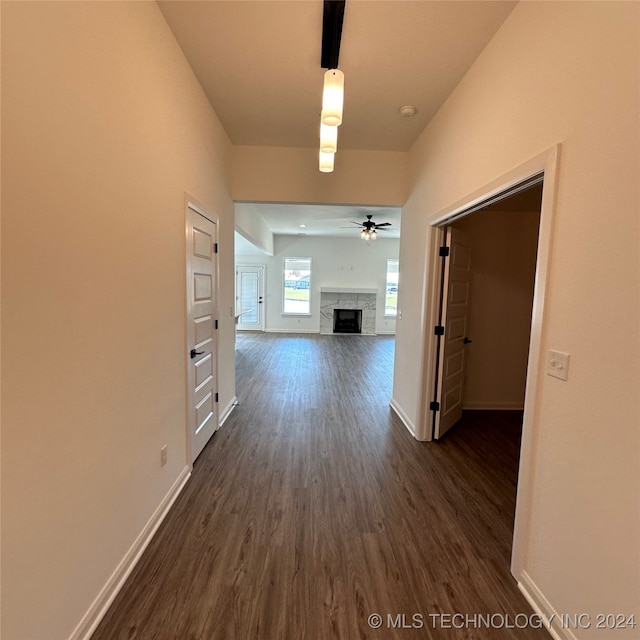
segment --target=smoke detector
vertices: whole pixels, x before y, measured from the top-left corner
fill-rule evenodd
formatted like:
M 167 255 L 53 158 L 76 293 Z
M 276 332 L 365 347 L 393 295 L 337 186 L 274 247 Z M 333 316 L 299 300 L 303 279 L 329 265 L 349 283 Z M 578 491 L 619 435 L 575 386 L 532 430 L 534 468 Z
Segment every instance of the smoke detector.
M 414 116 L 417 110 L 415 106 L 411 105 L 404 105 L 406 106 L 402 106 L 399 110 L 400 114 L 404 117 L 410 117 Z

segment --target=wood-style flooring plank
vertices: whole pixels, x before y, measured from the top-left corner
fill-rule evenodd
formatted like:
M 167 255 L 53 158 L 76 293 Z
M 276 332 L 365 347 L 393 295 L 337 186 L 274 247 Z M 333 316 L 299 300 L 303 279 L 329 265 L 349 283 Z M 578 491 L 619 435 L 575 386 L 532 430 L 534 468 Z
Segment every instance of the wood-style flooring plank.
M 509 571 L 518 462 L 521 416 L 516 412 L 471 412 L 438 443 L 417 443 L 390 409 L 394 339 L 390 337 L 250 334 L 237 335 L 237 408 L 199 456 L 189 481 L 95 633 L 92 640 L 396 640 L 540 640 L 550 638 L 545 629 L 439 628 L 429 614 L 499 614 L 514 621 L 516 614 L 532 614 Z M 374 630 L 367 622 L 373 612 L 383 615 L 383 627 Z

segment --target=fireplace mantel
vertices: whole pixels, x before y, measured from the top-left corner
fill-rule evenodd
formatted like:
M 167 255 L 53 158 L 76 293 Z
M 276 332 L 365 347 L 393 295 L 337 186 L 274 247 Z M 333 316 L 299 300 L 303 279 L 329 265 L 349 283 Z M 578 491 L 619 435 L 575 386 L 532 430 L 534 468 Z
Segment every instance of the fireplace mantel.
M 324 286 L 320 288 L 320 293 L 341 293 L 372 294 L 378 295 L 378 288 L 350 288 L 331 286 Z

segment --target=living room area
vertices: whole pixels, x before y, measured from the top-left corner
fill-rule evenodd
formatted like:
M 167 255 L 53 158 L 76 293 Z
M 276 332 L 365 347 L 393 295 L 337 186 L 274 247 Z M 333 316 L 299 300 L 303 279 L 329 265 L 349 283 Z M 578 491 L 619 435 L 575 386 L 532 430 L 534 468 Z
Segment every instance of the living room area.
M 388 207 L 354 207 L 307 205 L 250 205 L 236 204 L 235 260 L 236 274 L 235 313 L 237 330 L 282 333 L 310 333 L 352 335 L 395 335 L 397 310 L 400 209 Z M 365 238 L 363 225 L 372 221 L 379 227 Z M 321 207 L 323 216 L 317 215 Z

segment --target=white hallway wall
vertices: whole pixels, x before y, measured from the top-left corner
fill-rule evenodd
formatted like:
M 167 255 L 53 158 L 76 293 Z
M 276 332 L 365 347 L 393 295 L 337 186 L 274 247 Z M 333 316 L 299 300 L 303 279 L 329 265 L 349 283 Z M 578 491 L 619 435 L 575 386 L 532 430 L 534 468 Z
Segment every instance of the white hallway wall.
M 640 614 L 640 499 L 638 467 L 640 449 L 639 410 L 639 233 L 640 107 L 639 4 L 610 2 L 522 2 L 517 6 L 412 149 L 410 198 L 403 208 L 403 230 L 400 251 L 401 286 L 399 304 L 404 316 L 397 326 L 394 397 L 413 421 L 419 419 L 420 352 L 425 348 L 421 322 L 428 225 L 443 210 L 554 145 L 561 144 L 542 346 L 571 353 L 570 378 L 567 383 L 541 374 L 534 444 L 534 481 L 524 571 L 533 584 L 559 613 L 615 613 Z M 575 632 L 582 639 L 638 638 L 637 628 L 604 632 L 593 627 Z
M 306 237 L 276 235 L 274 243 L 275 252 L 273 257 L 263 257 L 236 255 L 236 264 L 265 264 L 266 312 L 266 330 L 276 332 L 320 332 L 320 288 L 330 286 L 356 288 L 378 288 L 376 333 L 395 333 L 396 318 L 384 317 L 387 259 L 398 259 L 399 239 L 377 240 L 369 246 L 358 237 L 356 230 L 354 239 L 344 238 Z M 284 257 L 311 257 L 312 261 L 311 317 L 288 317 L 282 315 L 282 294 Z
M 220 218 L 221 372 L 219 390 L 223 408 L 234 397 L 233 306 L 233 206 L 226 184 L 231 145 L 154 2 L 101 2 L 41 3 L 2 3 L 2 523 L 2 635 L 5 640 L 67 640 L 186 465 L 185 304 L 185 190 Z M 167 443 L 169 462 L 160 469 L 159 451 Z

